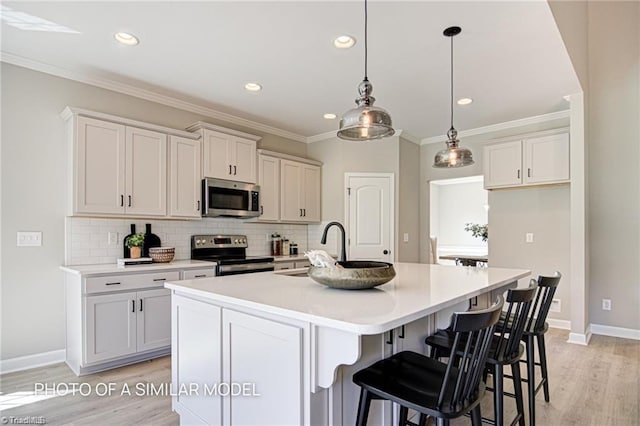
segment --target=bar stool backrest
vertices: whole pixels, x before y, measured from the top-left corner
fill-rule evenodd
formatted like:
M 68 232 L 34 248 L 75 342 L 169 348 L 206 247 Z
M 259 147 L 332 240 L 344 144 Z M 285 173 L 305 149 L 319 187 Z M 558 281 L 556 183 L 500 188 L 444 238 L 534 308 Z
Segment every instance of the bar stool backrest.
M 538 288 L 536 281 L 532 280 L 530 287 L 522 289 L 509 289 L 507 293 L 506 300 L 508 307 L 506 314 L 504 316 L 503 327 L 500 328 L 498 344 L 495 350 L 495 356 L 507 358 L 518 355 L 520 348 L 520 343 L 525 327 L 529 320 L 529 315 L 534 297 Z
M 538 289 L 528 322 L 526 328 L 529 331 L 542 331 L 544 328 L 547 316 L 555 293 L 560 280 L 562 276 L 557 270 L 553 276 L 539 276 L 537 281 L 533 278 L 530 283 L 535 283 L 538 285 Z
M 451 409 L 464 406 L 478 397 L 477 393 L 496 325 L 500 317 L 500 313 L 505 300 L 500 295 L 494 305 L 484 310 L 453 313 L 451 320 L 451 330 L 454 335 L 454 341 L 451 353 L 458 356 L 451 356 L 448 361 L 444 378 L 438 398 L 437 407 L 441 408 L 447 402 Z M 452 389 L 452 379 L 456 379 Z

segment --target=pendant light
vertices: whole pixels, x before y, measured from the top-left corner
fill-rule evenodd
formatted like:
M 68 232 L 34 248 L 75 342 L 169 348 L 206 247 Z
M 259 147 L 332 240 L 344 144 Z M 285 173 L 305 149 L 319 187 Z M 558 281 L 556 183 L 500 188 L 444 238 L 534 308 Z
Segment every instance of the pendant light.
M 359 96 L 355 101 L 357 106 L 344 114 L 340 122 L 340 128 L 337 134 L 339 138 L 352 141 L 365 141 L 392 136 L 395 132 L 392 126 L 392 121 L 390 116 L 387 111 L 382 108 L 374 106 L 375 99 L 371 94 L 374 89 L 367 76 L 367 58 L 368 60 L 367 29 L 368 20 L 367 11 L 367 0 L 365 0 L 365 14 L 364 43 L 365 57 L 364 78 L 358 87 Z
M 447 134 L 448 139 L 446 142 L 447 148 L 438 152 L 435 157 L 433 167 L 440 168 L 450 168 L 467 166 L 474 164 L 472 153 L 469 149 L 463 147 L 459 147 L 459 141 L 457 137 L 458 133 L 453 124 L 454 109 L 453 92 L 453 37 L 462 32 L 460 27 L 454 26 L 444 30 L 443 35 L 451 38 L 451 85 L 450 89 L 451 97 L 451 126 Z

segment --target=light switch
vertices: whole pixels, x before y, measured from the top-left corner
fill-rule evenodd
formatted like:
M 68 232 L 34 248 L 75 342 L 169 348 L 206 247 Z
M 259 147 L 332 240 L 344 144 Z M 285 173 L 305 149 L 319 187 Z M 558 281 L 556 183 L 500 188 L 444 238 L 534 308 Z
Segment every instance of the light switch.
M 21 247 L 30 246 L 42 246 L 42 232 L 23 232 L 19 231 L 17 234 L 17 246 Z
M 408 233 L 404 233 L 403 236 L 403 241 L 406 242 L 404 243 L 409 242 L 409 235 Z
M 534 241 L 534 234 L 532 233 L 526 233 L 525 238 L 526 243 L 533 243 Z
M 119 243 L 119 233 L 117 232 L 109 232 L 108 235 L 108 244 L 111 245 L 118 245 Z

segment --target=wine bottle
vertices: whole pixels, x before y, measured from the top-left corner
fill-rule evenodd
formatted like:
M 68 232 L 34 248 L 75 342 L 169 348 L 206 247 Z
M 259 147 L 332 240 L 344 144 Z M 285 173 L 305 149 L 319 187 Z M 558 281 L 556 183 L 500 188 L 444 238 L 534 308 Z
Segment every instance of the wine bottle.
M 130 258 L 130 250 L 127 246 L 127 239 L 136 233 L 135 227 L 136 228 L 135 224 L 131 224 L 131 234 L 128 235 L 124 237 L 123 242 L 124 249 L 123 254 L 123 258 Z

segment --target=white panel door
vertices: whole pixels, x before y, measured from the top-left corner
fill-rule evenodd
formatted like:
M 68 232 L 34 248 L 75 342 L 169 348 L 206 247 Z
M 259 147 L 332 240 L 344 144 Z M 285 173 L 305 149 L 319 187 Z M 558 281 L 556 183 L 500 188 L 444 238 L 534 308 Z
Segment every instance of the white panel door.
M 188 139 L 175 136 L 170 136 L 170 176 L 169 195 L 170 199 L 169 208 L 169 215 L 183 217 L 200 217 L 201 201 L 201 143 L 197 140 Z
M 138 313 L 137 322 L 137 351 L 140 352 L 164 347 L 168 347 L 171 343 L 171 293 L 169 289 L 157 289 L 137 292 L 137 301 L 136 301 Z
M 286 160 L 281 160 L 281 188 L 280 195 L 281 209 L 280 207 L 281 220 L 285 221 L 298 222 L 304 221 L 302 214 L 302 183 L 300 178 L 301 172 L 300 172 L 302 164 L 297 162 Z
M 569 135 L 566 133 L 529 139 L 524 141 L 525 151 L 526 173 L 524 173 L 524 182 L 531 184 L 566 181 L 569 180 Z
M 393 178 L 389 175 L 363 175 L 347 174 L 346 181 L 347 191 L 348 233 L 349 243 L 347 260 L 376 260 L 390 262 L 393 258 L 392 248 L 394 243 L 392 238 L 393 228 Z
M 199 392 L 180 394 L 174 397 L 174 402 L 194 413 L 198 414 L 205 424 L 214 425 L 222 425 L 222 400 L 214 394 L 209 397 L 205 389 L 205 385 L 210 387 L 222 383 L 221 366 L 221 311 L 219 307 L 179 296 L 174 296 L 172 303 L 172 313 L 173 317 L 172 326 L 172 382 L 175 394 L 184 385 L 188 389 L 194 385 L 198 386 Z
M 501 187 L 517 185 L 522 183 L 522 145 L 521 141 L 503 143 L 490 145 L 484 147 L 484 184 L 485 188 Z
M 205 129 L 203 132 L 203 176 L 206 177 L 226 179 L 232 179 L 232 167 L 230 159 L 230 149 L 229 145 L 233 143 L 231 136 L 221 133 Z
M 302 333 L 300 328 L 225 309 L 223 313 L 223 342 L 222 347 L 227 348 L 223 354 L 223 382 L 228 383 L 247 383 L 255 385 L 255 392 L 261 396 L 241 396 L 224 398 L 224 425 L 303 425 L 302 407 L 304 402 L 302 367 Z
M 125 180 L 125 126 L 109 122 L 83 117 L 77 117 L 77 173 L 74 184 L 75 197 L 74 208 L 74 213 L 88 213 L 119 214 L 124 213 Z
M 240 138 L 234 138 L 231 147 L 231 163 L 233 166 L 232 180 L 242 181 L 243 182 L 256 183 L 256 142 L 251 140 Z
M 166 211 L 167 135 L 157 132 L 131 127 L 126 127 L 126 190 L 125 209 L 127 214 L 162 216 L 166 216 Z
M 319 222 L 321 218 L 321 171 L 320 167 L 314 165 L 302 164 L 302 171 L 303 193 L 302 195 L 303 203 L 303 220 L 309 222 Z
M 278 158 L 267 156 L 260 154 L 258 157 L 258 183 L 260 187 L 260 210 L 261 214 L 258 219 L 261 221 L 276 221 L 280 219 L 280 161 Z
M 90 363 L 106 360 L 136 353 L 136 323 L 137 309 L 135 301 L 135 293 L 121 293 L 86 297 L 85 303 L 86 327 L 86 335 L 85 362 Z

